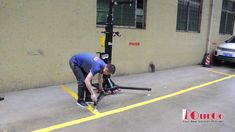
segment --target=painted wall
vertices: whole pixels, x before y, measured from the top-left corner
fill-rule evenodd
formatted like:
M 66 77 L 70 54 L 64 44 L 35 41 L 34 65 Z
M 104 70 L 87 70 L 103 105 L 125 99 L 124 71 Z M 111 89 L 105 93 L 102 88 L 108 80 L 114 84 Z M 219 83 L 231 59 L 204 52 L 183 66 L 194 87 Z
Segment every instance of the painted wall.
M 99 33 L 105 29 L 96 27 L 96 0 L 0 0 L 0 60 L 0 92 L 41 87 L 51 85 L 57 85 L 69 82 L 76 82 L 68 64 L 69 58 L 74 54 L 82 52 L 89 52 L 94 53 L 100 50 L 99 43 L 99 37 L 103 34 Z M 113 62 L 117 67 L 117 75 L 139 73 L 148 71 L 148 66 L 151 61 L 156 65 L 156 69 L 158 70 L 200 63 L 206 49 L 208 30 L 210 6 L 210 0 L 203 0 L 202 18 L 201 25 L 201 33 L 196 33 L 176 32 L 177 6 L 177 0 L 148 0 L 147 7 L 147 20 L 146 29 L 131 29 L 115 28 L 114 30 L 122 33 L 122 38 L 114 38 L 113 51 Z M 215 11 L 213 27 L 213 34 L 212 39 L 214 43 L 219 43 L 230 36 L 218 35 L 222 3 L 222 0 L 216 0 L 215 5 Z M 140 46 L 129 46 L 129 42 L 140 42 Z

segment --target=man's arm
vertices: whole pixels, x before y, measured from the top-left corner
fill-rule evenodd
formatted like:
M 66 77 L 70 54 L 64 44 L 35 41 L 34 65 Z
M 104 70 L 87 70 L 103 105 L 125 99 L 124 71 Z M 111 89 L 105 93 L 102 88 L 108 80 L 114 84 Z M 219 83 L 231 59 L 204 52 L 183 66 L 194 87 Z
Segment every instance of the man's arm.
M 99 89 L 99 90 L 103 91 L 103 74 L 99 73 L 98 77 Z
M 85 80 L 85 82 L 86 86 L 91 94 L 91 98 L 93 101 L 97 101 L 97 99 L 95 93 L 93 89 L 93 87 L 91 83 L 93 76 L 94 75 L 90 72 L 89 72 Z

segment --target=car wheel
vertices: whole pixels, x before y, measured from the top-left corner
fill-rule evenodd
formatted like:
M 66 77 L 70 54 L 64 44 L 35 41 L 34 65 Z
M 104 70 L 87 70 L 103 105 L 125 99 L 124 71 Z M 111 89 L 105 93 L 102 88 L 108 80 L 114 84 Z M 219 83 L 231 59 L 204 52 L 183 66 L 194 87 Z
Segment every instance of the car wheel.
M 222 61 L 220 60 L 215 56 L 214 55 L 212 61 L 213 65 L 219 66 L 222 65 Z

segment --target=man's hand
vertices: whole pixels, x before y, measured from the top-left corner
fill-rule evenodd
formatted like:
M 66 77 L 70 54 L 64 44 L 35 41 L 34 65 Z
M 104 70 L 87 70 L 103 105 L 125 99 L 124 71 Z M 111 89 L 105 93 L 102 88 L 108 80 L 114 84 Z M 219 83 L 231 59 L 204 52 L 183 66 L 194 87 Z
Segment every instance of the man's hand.
M 97 98 L 95 94 L 93 94 L 92 93 L 91 98 L 93 102 L 97 102 Z

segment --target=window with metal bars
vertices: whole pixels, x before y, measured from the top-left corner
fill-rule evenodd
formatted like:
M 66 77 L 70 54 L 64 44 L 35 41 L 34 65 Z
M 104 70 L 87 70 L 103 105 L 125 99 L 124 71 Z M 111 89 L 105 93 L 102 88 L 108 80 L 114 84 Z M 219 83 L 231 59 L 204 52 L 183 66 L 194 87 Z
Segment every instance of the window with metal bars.
M 222 34 L 231 34 L 231 35 L 233 34 L 234 22 L 234 2 L 227 0 L 223 0 L 222 10 L 220 24 L 220 29 L 219 33 Z
M 178 5 L 177 18 L 177 22 L 176 29 L 177 31 L 194 32 L 200 32 L 201 11 L 201 7 L 202 3 L 201 0 L 178 0 Z
M 146 4 L 147 0 L 134 0 L 134 3 L 131 7 L 129 4 L 125 4 L 114 6 L 114 17 L 113 15 L 114 21 L 114 27 L 120 27 L 133 28 L 137 28 L 144 29 L 146 25 L 145 26 L 146 8 Z M 109 8 L 109 0 L 97 0 L 97 17 L 96 22 L 97 26 L 104 26 L 106 22 L 108 12 Z M 126 1 L 124 0 L 115 0 L 118 1 Z

